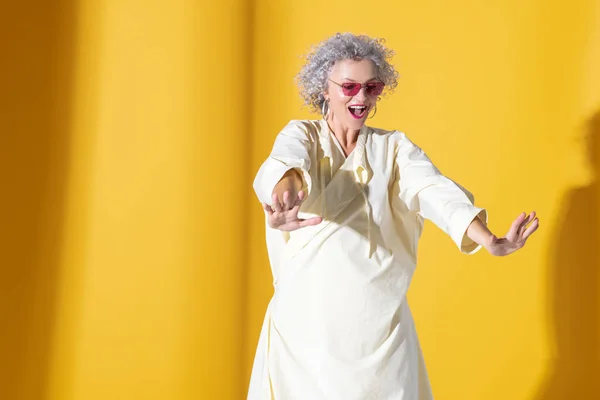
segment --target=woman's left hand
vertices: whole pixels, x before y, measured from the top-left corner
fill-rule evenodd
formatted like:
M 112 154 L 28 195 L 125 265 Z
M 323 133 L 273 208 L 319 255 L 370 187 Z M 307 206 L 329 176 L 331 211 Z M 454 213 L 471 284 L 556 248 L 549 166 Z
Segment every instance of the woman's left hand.
M 506 256 L 522 248 L 525 244 L 527 240 L 539 227 L 539 221 L 536 217 L 536 213 L 533 212 L 527 216 L 526 213 L 521 213 L 512 224 L 509 231 L 505 237 L 499 238 L 494 235 L 491 235 L 487 243 L 483 244 L 489 253 L 495 256 Z

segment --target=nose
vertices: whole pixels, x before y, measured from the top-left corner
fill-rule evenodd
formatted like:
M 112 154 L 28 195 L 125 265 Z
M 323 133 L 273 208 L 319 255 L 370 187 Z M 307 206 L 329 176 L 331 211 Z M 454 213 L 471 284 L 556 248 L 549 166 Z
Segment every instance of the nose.
M 366 93 L 366 88 L 364 87 L 362 87 L 358 93 L 354 96 L 356 100 L 360 101 L 364 101 L 368 97 Z

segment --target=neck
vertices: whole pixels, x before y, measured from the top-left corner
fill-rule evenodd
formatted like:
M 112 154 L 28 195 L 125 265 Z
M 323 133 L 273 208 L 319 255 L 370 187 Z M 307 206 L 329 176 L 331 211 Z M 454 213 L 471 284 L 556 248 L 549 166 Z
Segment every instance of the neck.
M 334 118 L 330 112 L 326 120 L 328 125 L 331 130 L 346 154 L 346 156 L 353 150 L 357 142 L 360 131 L 360 129 L 351 129 L 347 127 L 342 124 L 335 118 Z

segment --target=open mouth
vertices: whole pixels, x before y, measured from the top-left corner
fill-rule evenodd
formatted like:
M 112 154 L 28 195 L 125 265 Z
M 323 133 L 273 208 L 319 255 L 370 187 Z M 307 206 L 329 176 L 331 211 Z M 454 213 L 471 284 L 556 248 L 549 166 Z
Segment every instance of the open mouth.
M 361 106 L 349 106 L 348 109 L 353 118 L 357 119 L 361 119 L 366 116 L 367 110 L 367 106 Z

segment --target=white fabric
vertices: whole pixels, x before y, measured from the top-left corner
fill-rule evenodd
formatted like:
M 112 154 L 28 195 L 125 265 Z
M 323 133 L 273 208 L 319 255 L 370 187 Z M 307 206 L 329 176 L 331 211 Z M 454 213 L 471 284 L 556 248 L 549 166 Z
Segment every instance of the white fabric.
M 450 236 L 462 252 L 471 254 L 480 248 L 465 235 L 467 227 L 477 217 L 487 224 L 487 212 L 474 206 L 471 194 L 439 172 L 424 153 L 401 132 L 381 130 L 363 126 L 355 148 L 347 159 L 324 120 L 290 121 L 277 137 L 271 153 L 255 177 L 254 188 L 260 201 L 270 204 L 273 188 L 287 170 L 294 168 L 301 174 L 309 194 L 301 209 L 300 217 L 323 216 L 323 223 L 288 233 L 266 227 L 267 245 L 274 281 L 274 294 L 268 306 L 256 354 L 248 396 L 248 400 L 429 400 L 432 395 L 412 316 L 406 300 L 406 295 L 416 264 L 417 244 L 423 228 L 423 218 L 430 219 Z

